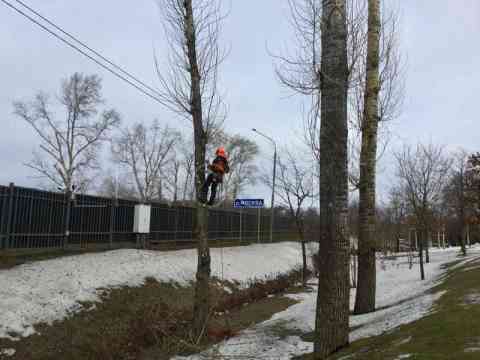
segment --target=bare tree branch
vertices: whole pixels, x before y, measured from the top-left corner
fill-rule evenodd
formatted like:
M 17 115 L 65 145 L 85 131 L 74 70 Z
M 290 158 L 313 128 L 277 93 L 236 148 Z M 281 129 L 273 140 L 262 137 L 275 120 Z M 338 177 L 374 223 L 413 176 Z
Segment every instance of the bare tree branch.
M 98 116 L 100 106 L 105 103 L 101 95 L 101 79 L 95 75 L 85 75 L 76 73 L 63 81 L 59 101 L 65 112 L 65 120 L 54 119 L 48 95 L 39 92 L 31 102 L 14 101 L 14 113 L 28 123 L 33 129 L 40 141 L 40 151 L 35 153 L 32 161 L 26 165 L 39 173 L 44 178 L 58 187 L 71 192 L 73 184 L 80 190 L 84 190 L 89 182 L 87 173 L 91 170 L 97 168 L 97 155 L 103 142 L 107 140 L 110 131 L 120 123 L 120 116 L 114 109 L 105 110 Z
M 144 124 L 138 123 L 129 128 L 123 129 L 121 135 L 113 140 L 112 145 L 112 151 L 113 159 L 127 169 L 129 173 L 133 178 L 136 185 L 136 189 L 142 201 L 148 201 L 152 200 L 160 195 L 158 185 L 162 176 L 171 176 L 167 172 L 165 168 L 167 164 L 171 159 L 174 147 L 181 139 L 180 133 L 168 127 L 161 128 L 158 121 L 156 119 L 148 129 Z

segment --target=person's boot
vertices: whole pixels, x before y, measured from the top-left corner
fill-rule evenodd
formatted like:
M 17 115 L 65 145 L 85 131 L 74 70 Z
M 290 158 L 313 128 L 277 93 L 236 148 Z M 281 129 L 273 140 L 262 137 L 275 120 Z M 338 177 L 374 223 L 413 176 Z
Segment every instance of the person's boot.
M 212 192 L 209 200 L 207 203 L 208 206 L 210 206 L 214 205 L 215 197 L 216 193 L 215 195 L 215 192 Z

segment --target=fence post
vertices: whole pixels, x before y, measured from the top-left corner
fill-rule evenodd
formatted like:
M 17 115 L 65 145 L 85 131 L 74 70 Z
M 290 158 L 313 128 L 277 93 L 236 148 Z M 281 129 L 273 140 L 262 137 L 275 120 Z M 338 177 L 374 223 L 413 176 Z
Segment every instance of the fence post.
M 15 186 L 13 182 L 9 184 L 8 210 L 7 221 L 6 227 L 5 238 L 5 249 L 9 249 L 10 248 L 12 227 L 13 209 L 14 200 Z
M 259 206 L 257 214 L 257 243 L 260 243 L 260 231 L 261 215 L 261 209 Z
M 0 214 L 0 250 L 4 250 L 6 239 L 5 241 L 6 235 L 6 227 L 5 220 L 7 209 L 8 201 L 5 199 L 2 203 L 2 208 Z M 6 194 L 3 194 L 2 197 L 6 197 Z
M 173 205 L 175 206 L 174 221 L 175 219 L 174 236 L 174 241 L 175 247 L 177 244 L 177 238 L 179 214 L 179 208 L 178 204 Z
M 239 224 L 240 230 L 239 228 L 240 243 L 241 245 L 242 239 L 242 211 L 241 208 L 239 213 L 240 221 L 240 226 Z
M 112 197 L 110 205 L 111 210 L 110 215 L 110 219 L 109 238 L 109 246 L 111 250 L 113 247 L 114 228 L 115 218 L 116 199 L 113 199 Z
M 66 212 L 64 222 L 65 220 L 65 228 L 64 241 L 63 248 L 65 249 L 67 248 L 69 243 L 70 229 L 70 224 L 71 208 L 72 200 L 71 202 L 72 192 L 68 189 L 65 194 L 66 200 Z

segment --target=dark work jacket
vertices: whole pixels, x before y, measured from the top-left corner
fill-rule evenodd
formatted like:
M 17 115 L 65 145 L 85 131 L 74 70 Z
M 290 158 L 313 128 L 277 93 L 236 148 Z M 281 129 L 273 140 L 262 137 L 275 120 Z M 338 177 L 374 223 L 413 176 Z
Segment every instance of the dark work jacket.
M 213 161 L 211 165 L 207 167 L 217 175 L 223 177 L 224 174 L 229 172 L 229 168 L 228 161 L 225 157 L 217 156 Z

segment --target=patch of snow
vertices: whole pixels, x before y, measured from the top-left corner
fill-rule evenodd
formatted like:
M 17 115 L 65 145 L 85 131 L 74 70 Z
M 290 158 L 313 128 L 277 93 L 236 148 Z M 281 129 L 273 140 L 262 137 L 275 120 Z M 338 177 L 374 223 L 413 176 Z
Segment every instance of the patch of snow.
M 410 342 L 412 338 L 411 336 L 408 337 L 404 339 L 401 339 L 401 340 L 394 343 L 395 346 L 399 346 L 404 345 Z
M 471 266 L 468 266 L 463 269 L 463 271 L 467 271 L 476 270 L 480 269 L 480 265 L 475 265 Z
M 359 328 L 350 333 L 349 340 L 352 342 L 362 338 L 379 335 L 403 324 L 407 324 L 419 319 L 428 314 L 433 303 L 439 299 L 446 291 L 444 291 L 433 294 L 426 294 L 407 301 L 398 305 L 374 312 L 369 314 L 353 316 L 350 319 L 350 327 L 360 326 Z
M 350 355 L 346 355 L 339 358 L 339 360 L 346 360 L 353 359 L 355 356 L 355 354 L 348 354 Z
M 402 354 L 398 356 L 394 359 L 396 360 L 400 360 L 407 359 L 413 356 L 412 354 Z
M 461 256 L 457 256 L 459 261 L 457 261 L 459 262 L 450 268 L 454 270 L 467 265 L 474 265 L 478 264 L 479 258 L 477 257 L 471 257 L 472 250 L 476 250 L 474 251 L 477 252 L 479 248 L 475 247 L 475 248 L 467 250 L 467 256 L 465 257 Z M 459 252 L 456 254 L 458 255 L 461 253 Z
M 5 349 L 0 349 L 0 355 L 4 355 L 8 357 L 13 356 L 16 352 L 16 350 L 12 348 L 7 348 Z
M 20 336 L 28 336 L 34 333 L 34 324 L 42 322 L 51 323 L 83 309 L 78 302 L 97 302 L 103 289 L 125 286 L 141 286 L 147 277 L 152 277 L 160 281 L 186 284 L 195 279 L 197 256 L 195 249 L 166 252 L 126 249 L 99 253 L 65 257 L 49 260 L 29 263 L 10 269 L 0 270 L 0 338 L 16 339 Z M 211 249 L 212 276 L 223 277 L 223 279 L 240 282 L 240 286 L 247 286 L 249 280 L 260 279 L 279 273 L 285 273 L 296 267 L 301 265 L 301 244 L 294 242 L 285 242 L 270 244 L 258 244 L 249 246 Z
M 475 305 L 480 304 L 480 293 L 472 293 L 474 294 L 469 294 L 464 297 L 464 303 L 461 305 L 467 306 L 471 305 Z

